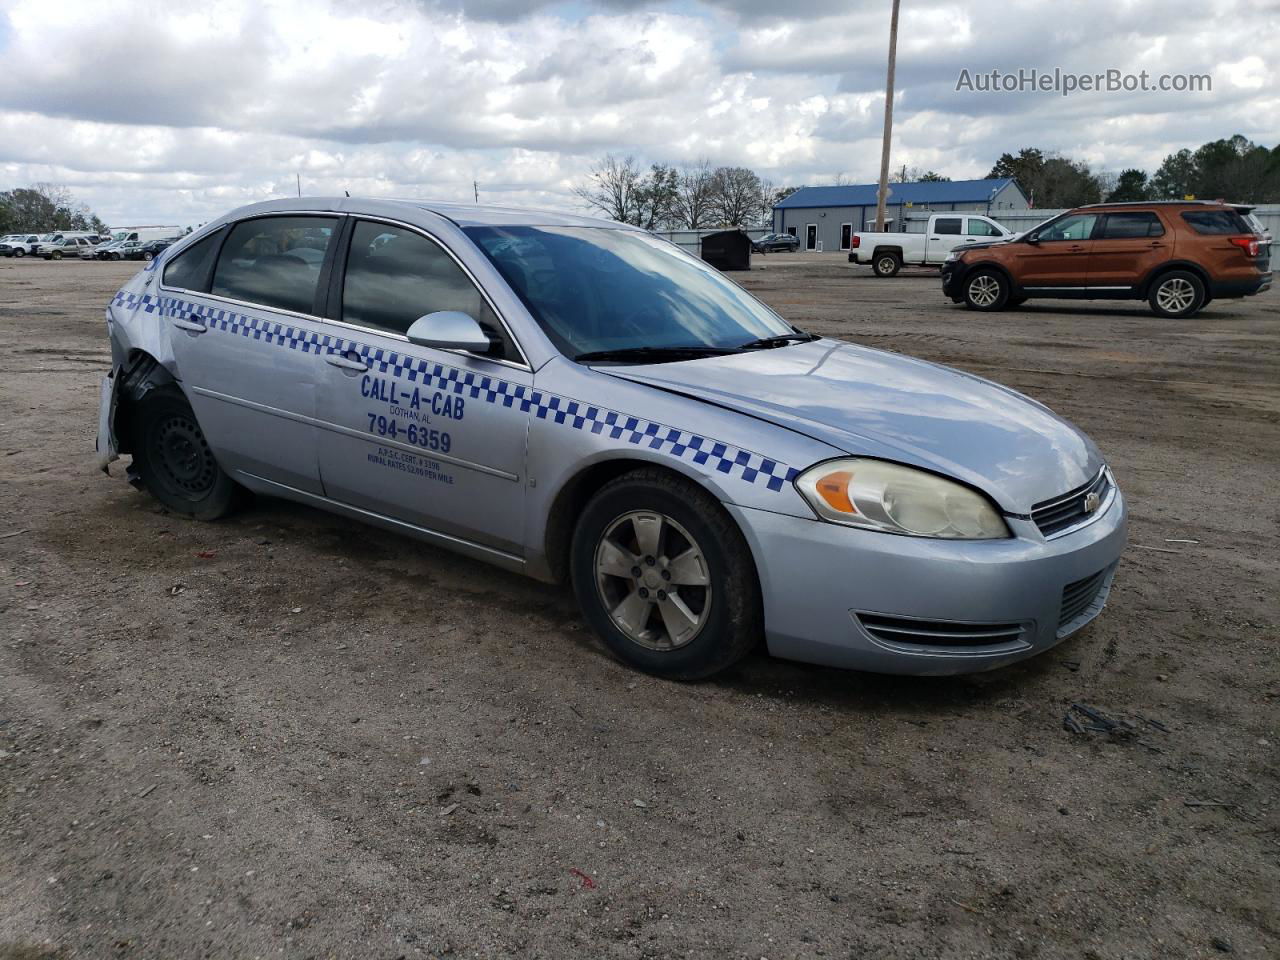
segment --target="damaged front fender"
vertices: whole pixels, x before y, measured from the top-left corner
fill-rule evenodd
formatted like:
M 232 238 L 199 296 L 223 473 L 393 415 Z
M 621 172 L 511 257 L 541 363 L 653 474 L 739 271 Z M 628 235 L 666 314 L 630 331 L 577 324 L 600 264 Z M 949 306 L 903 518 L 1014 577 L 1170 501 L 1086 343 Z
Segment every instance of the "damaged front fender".
M 98 467 L 107 473 L 109 465 L 122 454 L 134 451 L 134 439 L 129 428 L 130 411 L 153 389 L 176 382 L 172 375 L 155 357 L 136 351 L 128 365 L 115 368 L 101 383 L 98 434 L 96 446 Z

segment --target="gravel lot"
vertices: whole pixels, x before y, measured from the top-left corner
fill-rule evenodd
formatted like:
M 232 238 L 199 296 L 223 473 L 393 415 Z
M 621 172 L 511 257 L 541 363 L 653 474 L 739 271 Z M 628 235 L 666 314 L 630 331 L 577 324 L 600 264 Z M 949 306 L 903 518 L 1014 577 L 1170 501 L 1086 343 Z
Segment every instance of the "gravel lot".
M 967 678 L 909 680 L 818 669 L 757 656 L 720 681 L 684 686 L 638 676 L 610 660 L 584 629 L 568 593 L 306 508 L 265 499 L 215 526 L 183 521 L 92 464 L 98 384 L 108 361 L 102 306 L 137 265 L 0 260 L 0 640 L 0 958 L 105 957 L 840 957 L 1188 957 L 1280 955 L 1280 878 L 1277 467 L 1280 462 L 1280 294 L 1215 304 L 1192 322 L 1159 321 L 1141 304 L 1032 303 L 1020 310 L 982 317 L 949 304 L 929 271 L 882 281 L 832 255 L 768 255 L 742 281 L 791 320 L 813 331 L 944 362 L 1013 385 L 1081 424 L 1107 454 L 1132 507 L 1131 541 L 1106 615 L 1055 651 L 1016 668 Z M 1063 715 L 1078 702 L 1131 725 L 1113 734 L 1064 730 Z

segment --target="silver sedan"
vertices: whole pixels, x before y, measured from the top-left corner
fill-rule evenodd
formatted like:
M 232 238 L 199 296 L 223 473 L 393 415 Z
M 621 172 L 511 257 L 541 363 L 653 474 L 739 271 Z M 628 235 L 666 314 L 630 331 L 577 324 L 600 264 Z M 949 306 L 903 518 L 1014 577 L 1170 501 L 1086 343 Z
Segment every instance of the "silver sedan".
M 129 452 L 131 478 L 176 512 L 209 521 L 224 515 L 246 491 L 309 503 L 550 582 L 571 581 L 586 619 L 614 654 L 641 669 L 672 678 L 702 678 L 728 667 L 762 641 L 776 656 L 881 672 L 943 674 L 994 668 L 1050 648 L 1098 615 L 1107 599 L 1125 539 L 1125 505 L 1110 471 L 1090 438 L 1037 402 L 991 382 L 923 361 L 802 333 L 712 268 L 641 230 L 571 215 L 460 205 L 341 198 L 275 201 L 235 210 L 168 248 L 117 292 L 106 311 L 114 363 L 103 383 L 98 445 L 101 466 Z

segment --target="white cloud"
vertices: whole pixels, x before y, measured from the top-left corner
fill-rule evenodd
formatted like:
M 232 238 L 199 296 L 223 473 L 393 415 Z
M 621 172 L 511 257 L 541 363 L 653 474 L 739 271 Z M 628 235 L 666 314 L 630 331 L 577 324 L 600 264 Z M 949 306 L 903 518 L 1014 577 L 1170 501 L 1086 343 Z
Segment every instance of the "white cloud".
M 888 7 L 819 0 L 798 6 L 773 2 L 602 0 L 584 3 L 436 0 L 221 0 L 121 3 L 0 0 L 0 64 L 9 82 L 0 85 L 0 189 L 45 179 L 63 183 L 109 219 L 203 220 L 239 203 L 293 192 L 297 172 L 306 192 L 470 198 L 476 180 L 485 200 L 561 206 L 571 203 L 569 188 L 604 151 L 635 154 L 641 161 L 708 159 L 750 165 L 779 184 L 874 178 L 878 165 Z M 1280 140 L 1280 75 L 1267 59 L 1277 20 L 1272 0 L 1080 0 L 1069 5 L 1041 0 L 915 0 L 902 11 L 893 163 L 928 167 L 956 177 L 982 176 L 1001 152 L 1035 144 L 1084 158 L 1098 168 L 1153 167 L 1170 151 L 1239 132 L 1271 146 Z M 955 90 L 958 72 L 1021 68 L 1213 73 L 1213 91 L 1205 94 L 985 94 Z

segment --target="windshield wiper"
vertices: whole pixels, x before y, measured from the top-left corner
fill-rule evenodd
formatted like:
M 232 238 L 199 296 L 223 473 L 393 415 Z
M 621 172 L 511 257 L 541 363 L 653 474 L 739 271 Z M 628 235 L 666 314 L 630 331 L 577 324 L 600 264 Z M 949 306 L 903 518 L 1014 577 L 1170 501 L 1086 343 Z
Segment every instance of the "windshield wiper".
M 687 346 L 642 346 L 586 352 L 573 357 L 576 362 L 613 361 L 642 363 L 652 361 L 670 361 L 731 354 L 739 352 L 739 348 L 734 348 L 694 345 Z
M 790 333 L 756 339 L 739 345 L 738 350 L 744 350 L 765 349 L 782 346 L 790 343 L 809 342 L 820 338 L 817 335 L 796 331 Z

